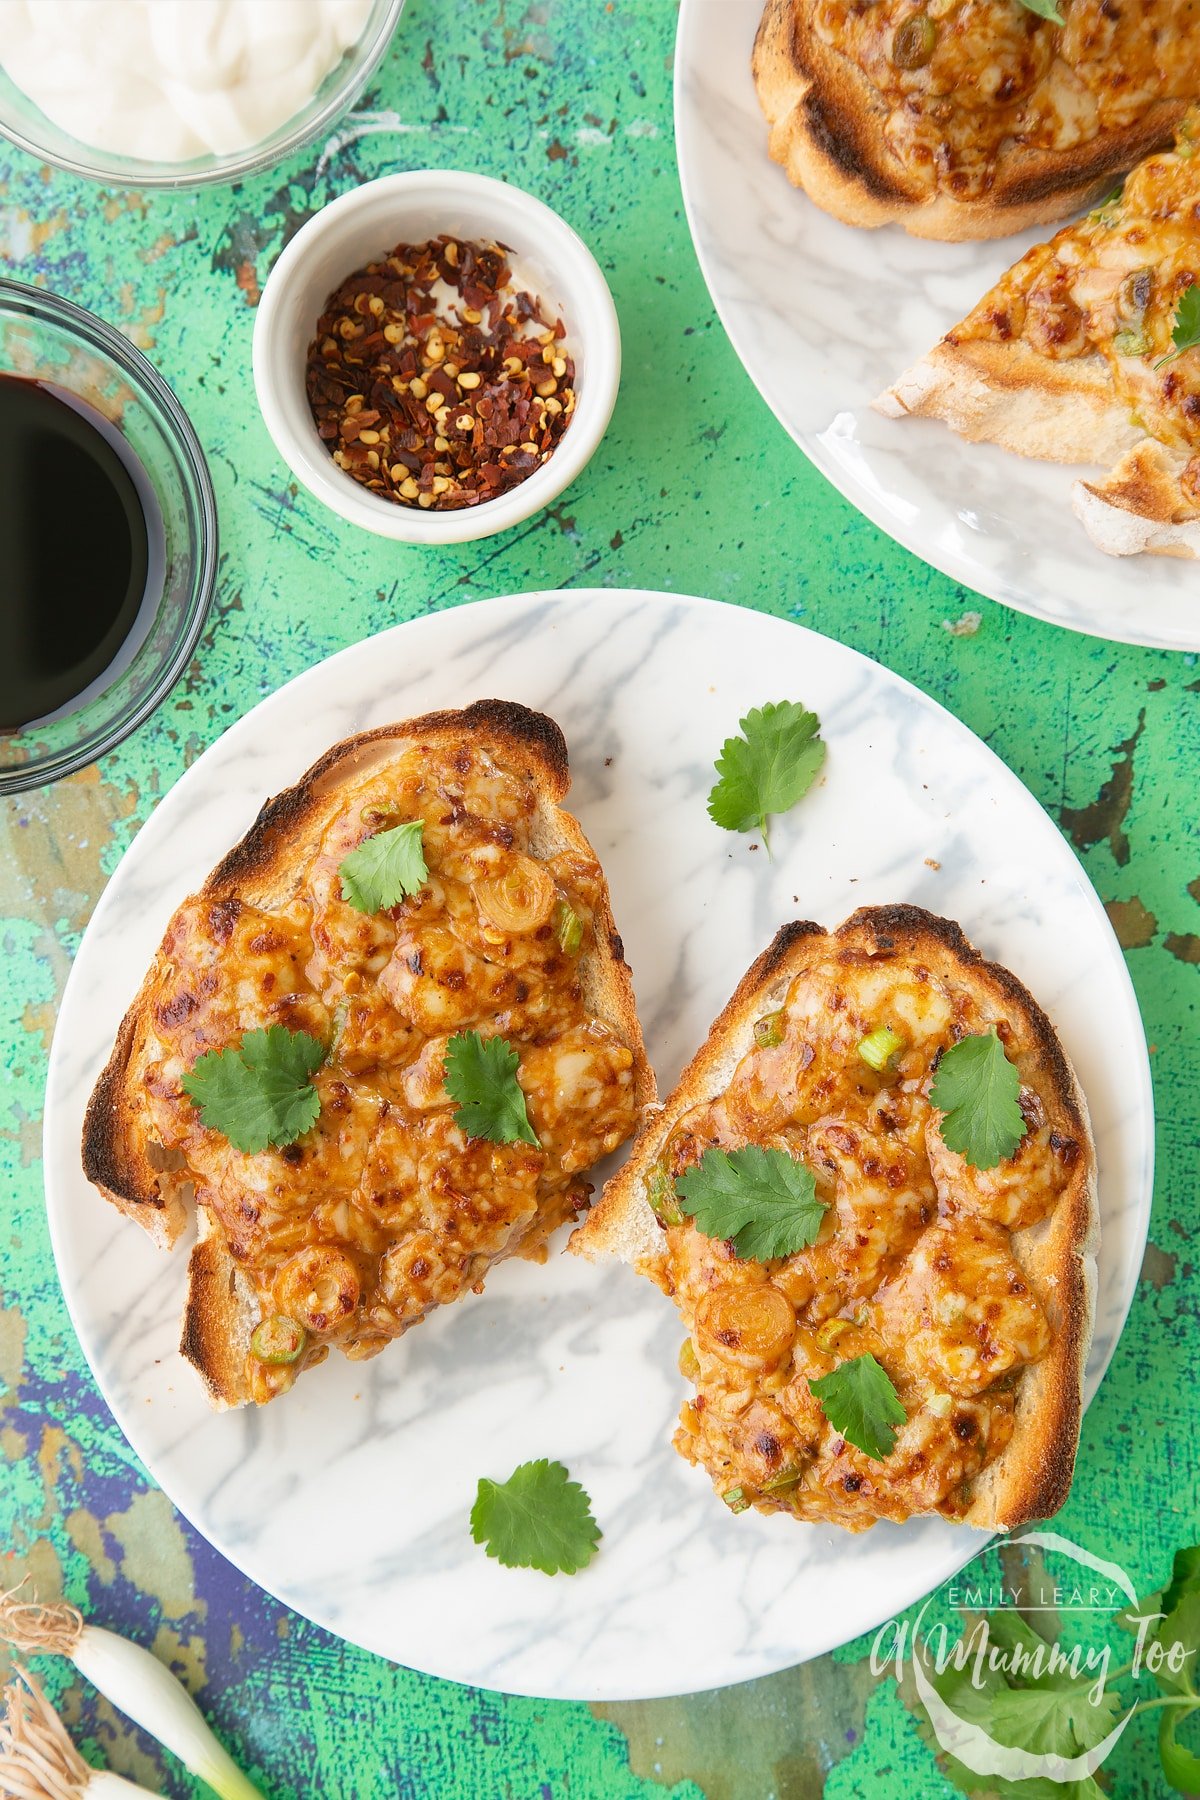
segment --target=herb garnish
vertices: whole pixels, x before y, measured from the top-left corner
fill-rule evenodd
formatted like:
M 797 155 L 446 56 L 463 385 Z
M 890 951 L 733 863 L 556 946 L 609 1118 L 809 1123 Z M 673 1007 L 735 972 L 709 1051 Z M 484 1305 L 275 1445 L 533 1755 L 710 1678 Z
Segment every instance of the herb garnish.
M 1058 0 L 1021 0 L 1021 4 L 1033 13 L 1062 27 L 1066 22 L 1059 9 Z
M 450 1037 L 445 1054 L 445 1087 L 452 1100 L 458 1103 L 454 1121 L 468 1136 L 503 1143 L 523 1141 L 540 1148 L 540 1142 L 529 1121 L 525 1096 L 518 1082 L 519 1054 L 500 1036 L 485 1039 L 473 1030 Z
M 810 1390 L 819 1402 L 828 1421 L 845 1440 L 870 1458 L 880 1460 L 890 1455 L 894 1449 L 897 1428 L 907 1420 L 906 1412 L 887 1373 L 873 1355 L 866 1353 L 842 1363 L 824 1377 L 809 1380 Z
M 1173 350 L 1155 363 L 1156 369 L 1164 367 L 1189 350 L 1200 346 L 1200 285 L 1192 283 L 1181 296 L 1175 314 L 1172 334 Z
M 823 763 L 827 747 L 819 735 L 818 716 L 797 703 L 780 702 L 753 709 L 739 722 L 742 736 L 727 738 L 714 765 L 720 778 L 709 793 L 708 814 L 722 828 L 742 832 L 758 829 L 768 850 L 767 816 L 786 811 L 798 802 L 811 785 Z
M 375 913 L 399 904 L 401 900 L 417 892 L 427 879 L 428 871 L 423 852 L 423 820 L 415 820 L 377 833 L 367 838 L 343 859 L 339 867 L 342 899 L 357 910 L 366 913 Z
M 1018 1070 L 1008 1059 L 995 1030 L 964 1038 L 942 1055 L 930 1092 L 930 1102 L 944 1114 L 939 1131 L 948 1148 L 963 1155 L 970 1166 L 988 1170 L 1012 1155 L 1026 1132 L 1026 1123 L 1019 1104 L 1020 1080 Z
M 581 1485 L 569 1478 L 568 1471 L 560 1462 L 541 1459 L 520 1464 L 506 1482 L 500 1483 L 481 1477 L 470 1517 L 472 1538 L 505 1567 L 534 1568 L 548 1575 L 577 1572 L 591 1562 L 602 1534 L 592 1513 L 589 1497 Z
M 699 1164 L 676 1179 L 675 1190 L 682 1210 L 693 1218 L 698 1228 L 710 1238 L 732 1240 L 738 1258 L 761 1261 L 793 1254 L 814 1242 L 827 1208 L 816 1196 L 813 1172 L 782 1150 L 750 1146 L 730 1152 L 710 1147 Z
M 204 1053 L 180 1084 L 199 1108 L 202 1124 L 223 1134 L 234 1148 L 253 1155 L 270 1145 L 287 1146 L 313 1127 L 320 1113 L 320 1100 L 311 1078 L 327 1057 L 325 1047 L 308 1033 L 277 1025 L 245 1033 L 239 1046 Z

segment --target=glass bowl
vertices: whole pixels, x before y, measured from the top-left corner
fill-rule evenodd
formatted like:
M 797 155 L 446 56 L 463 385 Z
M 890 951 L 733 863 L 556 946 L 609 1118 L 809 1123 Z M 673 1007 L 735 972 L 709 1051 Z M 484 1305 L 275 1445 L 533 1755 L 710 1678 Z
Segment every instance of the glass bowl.
M 247 178 L 281 161 L 334 123 L 356 100 L 382 58 L 404 7 L 404 0 L 374 0 L 362 35 L 329 74 L 304 108 L 271 135 L 243 151 L 224 156 L 208 155 L 178 164 L 121 156 L 83 143 L 52 122 L 0 67 L 0 133 L 20 148 L 71 173 L 109 185 L 148 189 L 183 189 Z
M 152 562 L 161 573 L 129 640 L 101 681 L 51 717 L 0 736 L 0 794 L 16 792 L 56 780 L 83 767 L 114 747 L 147 718 L 184 672 L 198 641 L 214 590 L 218 548 L 217 514 L 207 464 L 191 423 L 168 385 L 140 352 L 112 328 L 73 303 L 7 279 L 0 279 L 0 375 L 30 377 L 81 399 L 121 432 L 153 491 L 159 516 L 150 529 L 159 540 Z M 69 496 L 63 495 L 63 527 L 70 529 Z

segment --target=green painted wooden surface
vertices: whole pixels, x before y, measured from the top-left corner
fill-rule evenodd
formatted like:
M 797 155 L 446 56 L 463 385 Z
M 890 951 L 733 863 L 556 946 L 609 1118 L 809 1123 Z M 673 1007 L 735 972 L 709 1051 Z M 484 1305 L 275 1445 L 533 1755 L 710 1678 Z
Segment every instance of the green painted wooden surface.
M 66 969 L 101 887 L 157 799 L 230 721 L 288 678 L 338 648 L 429 609 L 529 587 L 624 584 L 699 592 L 801 620 L 882 660 L 953 709 L 1015 769 L 1076 844 L 1125 944 L 1153 1050 L 1160 1160 L 1151 1242 L 1132 1319 L 1085 1429 L 1076 1487 L 1060 1523 L 1081 1545 L 1122 1560 L 1141 1589 L 1154 1585 L 1197 1522 L 1195 1159 L 1200 1086 L 1195 1019 L 1200 957 L 1197 674 L 1193 658 L 1108 645 L 1007 613 L 921 566 L 854 513 L 802 459 L 744 376 L 714 316 L 687 236 L 674 163 L 669 89 L 675 11 L 661 0 L 410 0 L 393 48 L 350 133 L 241 188 L 174 197 L 98 192 L 13 152 L 0 155 L 0 254 L 8 272 L 77 299 L 116 323 L 150 354 L 188 406 L 211 461 L 222 521 L 221 592 L 195 663 L 159 715 L 95 770 L 5 807 L 0 882 L 5 1048 L 1 1138 L 6 1216 L 0 1250 L 0 1565 L 140 1636 L 183 1670 L 271 1795 L 623 1800 L 663 1793 L 727 1800 L 937 1796 L 949 1791 L 889 1680 L 871 1676 L 864 1647 L 751 1686 L 687 1700 L 594 1709 L 501 1699 L 421 1678 L 344 1647 L 258 1595 L 180 1522 L 134 1460 L 95 1392 L 58 1293 L 43 1217 L 38 1138 L 47 1046 Z M 376 173 L 425 165 L 472 168 L 513 178 L 560 210 L 590 243 L 609 277 L 624 327 L 625 373 L 612 427 L 593 463 L 558 505 L 500 539 L 437 554 L 402 549 L 345 528 L 288 482 L 257 415 L 247 367 L 258 290 L 286 237 L 321 203 Z M 77 1688 L 63 1702 L 88 1746 L 168 1793 L 194 1790 L 104 1706 Z M 1149 1737 L 1134 1728 L 1111 1763 L 1119 1794 L 1163 1793 Z M 944 627 L 977 606 L 983 623 L 970 637 Z

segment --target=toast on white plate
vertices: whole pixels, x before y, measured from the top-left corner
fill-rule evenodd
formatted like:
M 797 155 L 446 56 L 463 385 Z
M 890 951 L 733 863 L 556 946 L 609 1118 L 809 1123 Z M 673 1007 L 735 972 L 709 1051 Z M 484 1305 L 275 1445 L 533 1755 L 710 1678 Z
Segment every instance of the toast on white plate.
M 1084 1096 L 1048 1018 L 1013 974 L 981 957 L 955 924 L 910 906 L 863 908 L 833 933 L 811 923 L 788 924 L 750 968 L 663 1106 L 650 1110 L 629 1158 L 570 1242 L 576 1254 L 629 1261 L 673 1298 L 687 1333 L 679 1368 L 695 1389 L 682 1408 L 675 1446 L 704 1467 L 727 1504 L 858 1529 L 930 1513 L 996 1530 L 1055 1513 L 1069 1492 L 1079 1429 L 1083 1372 L 1092 1330 L 1098 1226 L 1094 1152 Z M 987 1072 L 982 1115 L 973 1114 L 965 1144 L 959 1107 L 981 1098 L 963 1064 Z M 997 1124 L 1007 1083 L 1008 1139 L 985 1155 L 974 1139 Z M 785 1228 L 802 1247 L 781 1252 Z
M 752 68 L 760 103 L 770 126 L 769 153 L 816 203 L 846 223 L 871 227 L 897 222 L 914 235 L 951 241 L 997 237 L 1064 218 L 1112 186 L 1112 180 L 1150 151 L 1167 144 L 1200 85 L 1200 13 L 1194 0 L 1143 0 L 1119 7 L 1106 0 L 1061 0 L 1062 24 L 1015 0 L 767 0 L 754 47 Z
M 935 347 L 874 403 L 890 417 L 913 415 L 939 419 L 973 442 L 993 442 L 1017 454 L 1067 463 L 1111 465 L 1108 475 L 1075 483 L 1073 505 L 1093 542 L 1109 554 L 1200 555 L 1200 352 L 1188 323 L 1200 323 L 1200 162 L 1194 137 L 1200 117 L 1192 113 L 1182 127 L 1176 149 L 1146 158 L 1106 204 L 1027 253 Z
M 266 803 L 249 832 L 175 914 L 88 1105 L 82 1146 L 86 1176 L 165 1248 L 176 1241 L 193 1200 L 199 1217 L 181 1343 L 217 1407 L 268 1402 L 335 1348 L 354 1359 L 370 1357 L 433 1309 L 479 1289 L 491 1264 L 514 1253 L 541 1259 L 548 1234 L 587 1207 L 589 1169 L 630 1135 L 654 1088 L 603 872 L 576 819 L 561 806 L 570 784 L 565 741 L 554 721 L 515 703 L 491 700 L 365 733 L 333 747 L 295 786 Z

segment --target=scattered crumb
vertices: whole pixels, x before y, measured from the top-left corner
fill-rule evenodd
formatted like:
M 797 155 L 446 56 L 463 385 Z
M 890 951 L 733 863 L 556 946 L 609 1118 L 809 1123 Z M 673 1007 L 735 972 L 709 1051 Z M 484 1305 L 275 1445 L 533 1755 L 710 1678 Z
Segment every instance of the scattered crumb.
M 950 635 L 958 637 L 968 637 L 976 634 L 982 623 L 982 613 L 975 611 L 967 611 L 954 621 L 942 619 L 941 628 Z
M 611 767 L 613 762 L 613 756 L 609 756 L 604 759 L 604 767 Z
M 923 859 L 926 866 L 935 871 L 939 871 L 941 867 L 941 862 L 930 857 L 927 857 Z

